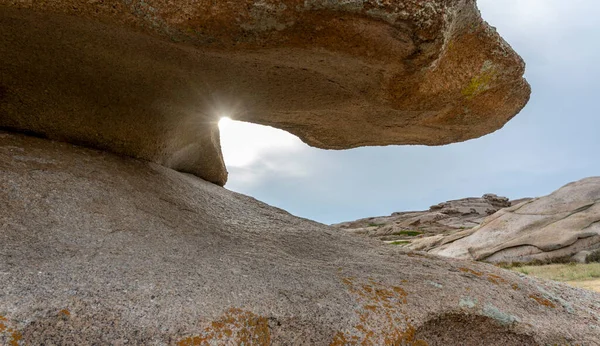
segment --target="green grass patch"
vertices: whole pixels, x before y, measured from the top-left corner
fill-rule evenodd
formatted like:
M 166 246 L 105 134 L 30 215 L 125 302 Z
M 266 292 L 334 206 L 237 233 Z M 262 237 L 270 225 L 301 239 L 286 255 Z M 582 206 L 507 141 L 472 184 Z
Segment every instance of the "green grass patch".
M 410 241 L 400 240 L 396 241 L 390 242 L 387 244 L 394 245 L 403 245 L 410 244 Z
M 410 236 L 412 237 L 417 236 L 423 234 L 423 232 L 416 231 L 410 230 L 404 230 L 394 233 L 393 234 L 393 235 L 404 236 Z

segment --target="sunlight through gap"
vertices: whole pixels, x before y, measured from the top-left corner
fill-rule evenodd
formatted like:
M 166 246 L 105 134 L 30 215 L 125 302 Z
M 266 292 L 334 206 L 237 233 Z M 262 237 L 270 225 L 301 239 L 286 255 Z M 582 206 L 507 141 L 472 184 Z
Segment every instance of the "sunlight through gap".
M 271 127 L 233 120 L 225 116 L 219 120 L 219 125 L 222 151 L 227 167 L 244 167 L 249 166 L 273 154 L 297 151 L 306 146 L 299 138 L 285 131 Z

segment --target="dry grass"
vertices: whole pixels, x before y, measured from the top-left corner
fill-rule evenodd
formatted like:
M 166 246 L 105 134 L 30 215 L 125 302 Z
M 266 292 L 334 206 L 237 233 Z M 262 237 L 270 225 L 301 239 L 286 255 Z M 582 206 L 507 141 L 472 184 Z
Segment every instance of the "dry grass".
M 600 292 L 600 263 L 579 264 L 573 263 L 567 264 L 551 264 L 547 265 L 514 267 L 511 270 L 536 277 L 559 281 L 578 287 L 592 290 Z
M 595 279 L 597 280 L 574 281 L 567 281 L 566 283 L 571 285 L 577 287 L 590 290 L 595 291 L 600 293 L 600 279 Z

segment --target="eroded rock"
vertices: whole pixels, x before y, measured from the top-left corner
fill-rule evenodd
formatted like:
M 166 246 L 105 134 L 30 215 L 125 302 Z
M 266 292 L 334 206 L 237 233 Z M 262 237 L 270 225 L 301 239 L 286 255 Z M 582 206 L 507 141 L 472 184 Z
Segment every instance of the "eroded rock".
M 304 142 L 320 148 L 341 149 L 369 145 L 408 144 L 440 145 L 475 138 L 499 129 L 525 106 L 531 89 L 523 78 L 524 62 L 480 16 L 474 0 L 333 1 L 263 0 L 259 1 L 71 0 L 43 1 L 0 0 L 0 126 L 146 159 L 223 185 L 227 175 L 220 152 L 217 122 L 221 116 L 278 127 L 299 136 Z
M 472 230 L 468 236 L 445 239 L 427 248 L 433 253 L 445 256 L 494 262 L 529 262 L 533 261 L 550 262 L 569 259 L 579 253 L 589 251 L 588 255 L 600 248 L 600 177 L 591 177 L 567 185 L 549 195 L 524 202 L 512 207 L 501 210 L 488 218 L 478 227 Z M 580 254 L 573 260 L 582 261 Z M 582 258 L 584 262 L 587 255 Z
M 50 344 L 173 345 L 232 344 L 275 345 L 483 345 L 564 344 L 597 345 L 600 338 L 599 294 L 520 275 L 488 265 L 409 252 L 368 239 L 356 237 L 327 226 L 293 216 L 284 211 L 185 174 L 155 164 L 62 143 L 0 132 L 0 344 L 20 343 L 30 345 Z
M 443 239 L 450 237 L 456 237 L 469 232 L 473 228 L 479 225 L 485 218 L 503 208 L 511 206 L 513 202 L 507 198 L 491 194 L 486 194 L 480 198 L 474 197 L 448 201 L 433 206 L 427 211 L 396 212 L 389 216 L 367 218 L 349 222 L 338 223 L 332 226 L 357 234 L 378 238 L 385 241 L 404 240 L 419 243 L 414 249 L 419 250 L 431 247 Z

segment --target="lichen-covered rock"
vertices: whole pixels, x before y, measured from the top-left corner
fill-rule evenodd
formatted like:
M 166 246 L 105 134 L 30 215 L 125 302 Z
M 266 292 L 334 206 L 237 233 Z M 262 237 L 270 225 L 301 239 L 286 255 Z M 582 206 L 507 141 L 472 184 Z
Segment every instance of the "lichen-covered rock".
M 474 0 L 399 0 L 395 1 L 287 0 L 198 1 L 170 0 L 66 0 L 44 1 L 0 0 L 0 127 L 24 131 L 150 160 L 219 184 L 226 182 L 226 172 L 220 152 L 217 119 L 224 114 L 236 119 L 274 126 L 297 135 L 308 144 L 322 148 L 341 149 L 367 145 L 412 144 L 440 145 L 475 138 L 499 129 L 525 106 L 531 89 L 523 78 L 524 62 L 494 30 L 482 20 Z
M 569 259 L 581 252 L 600 250 L 600 177 L 590 177 L 567 185 L 549 195 L 524 202 L 512 207 L 503 209 L 488 218 L 480 225 L 461 237 L 456 236 L 452 239 L 443 238 L 428 248 L 429 252 L 444 256 L 493 262 L 528 262 L 535 261 L 550 262 Z M 587 256 L 580 255 L 572 259 L 585 262 Z
M 600 294 L 523 276 L 488 265 L 408 252 L 290 215 L 284 211 L 185 174 L 155 164 L 57 142 L 0 132 L 0 344 L 15 345 L 216 345 L 233 344 L 256 345 L 566 345 L 597 345 L 600 338 Z

